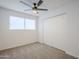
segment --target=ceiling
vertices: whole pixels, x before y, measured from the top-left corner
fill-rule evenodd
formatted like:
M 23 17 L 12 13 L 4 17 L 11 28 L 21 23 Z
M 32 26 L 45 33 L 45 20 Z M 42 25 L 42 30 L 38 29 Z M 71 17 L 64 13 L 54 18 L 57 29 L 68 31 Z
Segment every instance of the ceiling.
M 29 7 L 24 5 L 19 2 L 20 1 L 24 1 L 29 4 L 32 5 L 34 1 L 35 2 L 37 3 L 39 0 L 0 0 L 0 6 L 5 8 L 12 9 L 13 10 L 22 12 L 34 15 L 36 14 L 33 14 L 31 10 L 29 11 L 23 11 L 31 8 L 29 8 Z M 42 0 L 45 2 L 39 7 L 43 8 L 47 8 L 49 10 L 47 11 L 42 11 L 40 12 L 39 10 L 39 13 L 40 15 L 50 11 L 50 10 L 54 10 L 72 1 L 74 0 Z

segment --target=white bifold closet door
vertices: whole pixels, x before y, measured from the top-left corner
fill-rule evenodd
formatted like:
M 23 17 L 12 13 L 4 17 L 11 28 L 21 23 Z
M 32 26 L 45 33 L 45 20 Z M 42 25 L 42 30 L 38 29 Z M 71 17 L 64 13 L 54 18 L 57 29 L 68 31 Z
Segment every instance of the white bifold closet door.
M 65 48 L 66 41 L 67 37 L 66 38 L 67 34 L 66 35 L 67 31 L 67 22 L 66 17 L 67 15 L 65 13 L 64 15 L 52 17 L 50 17 L 46 20 L 44 20 L 43 29 L 43 33 L 44 43 L 45 43 L 58 48 L 64 50 Z

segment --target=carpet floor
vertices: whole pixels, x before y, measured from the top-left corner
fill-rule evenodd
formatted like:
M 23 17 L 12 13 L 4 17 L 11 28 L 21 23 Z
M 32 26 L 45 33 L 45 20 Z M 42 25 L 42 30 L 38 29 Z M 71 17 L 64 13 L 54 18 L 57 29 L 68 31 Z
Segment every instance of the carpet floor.
M 6 50 L 0 52 L 0 59 L 78 59 L 76 58 L 75 58 L 67 54 L 61 50 L 48 46 L 44 44 L 38 43 L 34 43 L 32 44 L 26 45 L 15 48 Z

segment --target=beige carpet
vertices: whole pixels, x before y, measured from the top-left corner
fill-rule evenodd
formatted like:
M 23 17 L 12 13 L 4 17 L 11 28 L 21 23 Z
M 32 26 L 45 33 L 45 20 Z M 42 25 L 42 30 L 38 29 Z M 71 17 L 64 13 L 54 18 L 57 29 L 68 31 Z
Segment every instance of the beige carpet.
M 0 52 L 0 59 L 78 59 L 76 58 L 75 58 L 66 54 L 62 51 L 58 49 L 50 47 L 44 44 L 36 43 L 32 44 L 31 44 L 23 46 L 16 48 L 11 49 L 3 51 Z

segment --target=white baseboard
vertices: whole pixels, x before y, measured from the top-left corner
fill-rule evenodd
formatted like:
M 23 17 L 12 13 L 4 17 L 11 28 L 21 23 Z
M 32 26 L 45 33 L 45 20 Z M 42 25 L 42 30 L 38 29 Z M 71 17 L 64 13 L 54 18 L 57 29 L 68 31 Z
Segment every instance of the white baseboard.
M 67 54 L 76 58 L 79 59 L 79 56 L 72 55 L 69 53 L 65 51 L 66 53 Z

